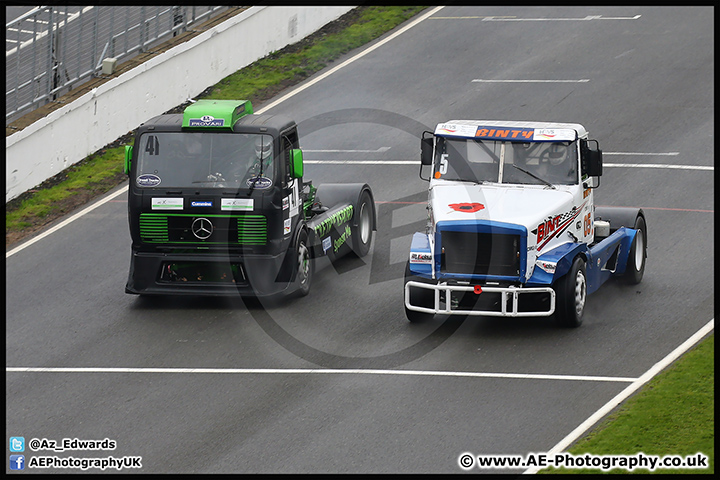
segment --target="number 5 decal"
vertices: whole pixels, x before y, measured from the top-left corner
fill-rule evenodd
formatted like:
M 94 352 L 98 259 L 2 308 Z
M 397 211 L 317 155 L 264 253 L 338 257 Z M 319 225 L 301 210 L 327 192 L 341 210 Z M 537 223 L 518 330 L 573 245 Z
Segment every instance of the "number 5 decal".
M 441 175 L 445 175 L 447 173 L 448 165 L 448 154 L 442 154 L 440 159 L 439 172 Z
M 588 214 L 584 216 L 583 227 L 583 233 L 586 237 L 592 234 L 592 226 L 591 213 L 588 213 Z

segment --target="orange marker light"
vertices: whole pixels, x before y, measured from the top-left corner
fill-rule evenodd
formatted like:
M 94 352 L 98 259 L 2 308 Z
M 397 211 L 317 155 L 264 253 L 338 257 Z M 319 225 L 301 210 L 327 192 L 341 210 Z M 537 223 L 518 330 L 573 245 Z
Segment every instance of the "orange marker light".
M 440 172 L 438 171 L 436 171 L 434 175 L 436 179 L 439 179 L 441 176 Z

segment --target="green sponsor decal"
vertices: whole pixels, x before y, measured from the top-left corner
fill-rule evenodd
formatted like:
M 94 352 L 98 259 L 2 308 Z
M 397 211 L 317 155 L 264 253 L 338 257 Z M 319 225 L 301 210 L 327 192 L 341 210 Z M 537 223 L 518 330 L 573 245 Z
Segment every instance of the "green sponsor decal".
M 353 209 L 352 205 L 348 205 L 348 206 L 330 216 L 321 223 L 314 227 L 316 233 L 318 237 L 322 237 L 328 234 L 333 226 L 338 226 L 351 221 L 353 214 Z
M 337 253 L 338 249 L 350 238 L 351 234 L 351 229 L 349 225 L 345 225 L 345 231 L 338 239 L 334 241 L 334 252 Z

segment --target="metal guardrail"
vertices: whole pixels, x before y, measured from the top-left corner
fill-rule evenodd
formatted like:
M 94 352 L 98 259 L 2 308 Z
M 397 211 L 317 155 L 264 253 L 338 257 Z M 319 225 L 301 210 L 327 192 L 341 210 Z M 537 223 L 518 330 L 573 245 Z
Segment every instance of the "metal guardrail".
M 153 46 L 185 31 L 190 27 L 228 9 L 224 6 L 41 6 L 6 24 L 6 125 L 21 116 L 56 99 L 86 81 L 102 74 L 103 63 L 105 59 L 127 60 L 138 54 L 146 52 Z

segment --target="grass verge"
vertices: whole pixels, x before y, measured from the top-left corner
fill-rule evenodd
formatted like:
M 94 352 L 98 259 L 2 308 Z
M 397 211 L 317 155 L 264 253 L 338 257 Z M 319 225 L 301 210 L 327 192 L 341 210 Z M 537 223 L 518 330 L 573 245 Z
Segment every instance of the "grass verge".
M 579 456 L 589 453 L 596 455 L 635 455 L 641 452 L 646 455 L 691 457 L 699 452 L 707 456 L 709 469 L 656 469 L 652 471 L 646 468 L 634 469 L 632 473 L 678 474 L 699 473 L 705 474 L 714 473 L 714 334 L 712 334 L 651 381 L 585 437 L 569 448 L 568 453 Z M 569 473 L 573 474 L 602 473 L 602 469 L 548 468 L 538 473 Z M 612 473 L 629 473 L 624 469 L 615 469 L 606 471 Z

